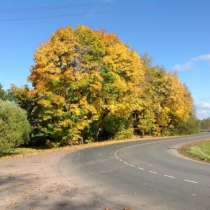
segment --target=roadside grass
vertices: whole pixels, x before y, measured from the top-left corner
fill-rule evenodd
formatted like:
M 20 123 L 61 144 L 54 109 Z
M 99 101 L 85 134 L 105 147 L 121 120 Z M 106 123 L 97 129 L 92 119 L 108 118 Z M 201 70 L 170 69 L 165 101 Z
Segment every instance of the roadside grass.
M 9 151 L 3 152 L 5 153 L 0 153 L 0 159 L 5 158 L 7 159 L 23 157 L 27 156 L 31 156 L 35 155 L 42 154 L 57 152 L 64 151 L 68 152 L 72 152 L 88 148 L 100 147 L 103 146 L 115 144 L 119 144 L 127 142 L 131 142 L 144 141 L 149 140 L 147 141 L 154 140 L 164 140 L 169 138 L 171 139 L 179 137 L 182 137 L 180 136 L 166 136 L 162 137 L 146 136 L 142 137 L 138 136 L 134 136 L 128 139 L 112 140 L 106 140 L 98 142 L 94 142 L 83 144 L 70 146 L 58 147 L 53 148 L 43 147 L 19 147 Z
M 160 140 L 160 137 L 144 136 L 146 137 L 133 136 L 133 137 L 129 139 L 115 140 L 107 140 L 99 142 L 95 142 L 84 144 L 77 145 L 71 146 L 57 147 L 53 148 L 39 147 L 21 147 L 10 150 L 3 153 L 0 153 L 0 159 L 2 158 L 6 158 L 6 159 L 28 156 L 41 154 L 46 153 L 51 153 L 55 152 L 64 151 L 70 152 L 79 150 L 87 148 L 90 148 L 104 146 L 114 144 L 118 144 L 128 142 L 151 140 Z M 165 137 L 161 137 L 162 140 L 169 138 L 166 136 Z M 174 138 L 178 136 L 171 136 L 170 138 Z
M 3 157 L 18 155 L 33 154 L 37 154 L 38 151 L 39 153 L 39 149 L 33 148 L 19 147 L 21 148 L 17 148 L 10 150 L 8 150 L 4 152 L 0 153 L 0 158 Z
M 179 151 L 184 155 L 195 159 L 207 162 L 210 162 L 210 140 L 202 141 L 195 143 L 183 146 Z

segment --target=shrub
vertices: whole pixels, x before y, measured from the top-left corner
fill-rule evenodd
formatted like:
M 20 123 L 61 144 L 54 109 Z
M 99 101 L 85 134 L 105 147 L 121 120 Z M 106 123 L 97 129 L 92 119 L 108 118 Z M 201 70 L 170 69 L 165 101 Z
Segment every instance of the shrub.
M 123 130 L 122 130 L 117 133 L 114 137 L 114 139 L 119 139 L 119 140 L 123 139 L 127 139 L 132 137 L 134 132 L 133 129 L 134 128 L 128 128 Z
M 23 144 L 27 143 L 27 142 L 29 138 L 30 128 L 29 121 L 28 123 L 26 112 L 19 107 L 15 104 L 11 102 L 5 101 L 0 100 L 0 153 L 8 152 L 9 150 L 14 149 L 14 148 Z
M 102 141 L 110 139 L 117 139 L 130 138 L 133 134 L 133 130 L 132 126 L 131 121 L 130 119 L 121 117 L 114 115 L 108 115 L 102 119 L 99 120 L 94 122 L 82 133 L 83 137 L 85 140 L 85 142 Z
M 195 134 L 200 132 L 200 127 L 199 122 L 195 117 L 191 117 L 185 122 L 179 122 L 172 130 L 170 134 L 173 135 L 186 135 Z
M 129 119 L 121 117 L 119 117 L 112 115 L 108 115 L 104 120 L 104 124 L 103 128 L 105 139 L 117 139 L 128 138 L 132 136 L 133 134 L 133 129 L 130 129 L 131 126 L 130 123 Z

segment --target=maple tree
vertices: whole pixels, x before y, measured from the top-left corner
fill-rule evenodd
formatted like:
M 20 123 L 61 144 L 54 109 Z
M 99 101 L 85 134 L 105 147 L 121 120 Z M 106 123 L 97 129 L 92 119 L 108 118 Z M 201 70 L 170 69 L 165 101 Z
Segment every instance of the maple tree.
M 104 31 L 96 31 L 84 26 L 80 26 L 74 30 L 70 27 L 62 28 L 55 32 L 49 40 L 41 45 L 34 54 L 34 61 L 29 78 L 32 84 L 32 88 L 26 87 L 20 88 L 13 87 L 13 91 L 20 105 L 28 111 L 28 116 L 33 128 L 32 136 L 41 138 L 42 137 L 53 146 L 76 143 L 83 137 L 85 141 L 98 140 L 112 138 L 118 138 L 129 137 L 136 131 L 142 135 L 148 134 L 155 135 L 162 135 L 175 128 L 177 123 L 184 122 L 190 117 L 192 110 L 192 99 L 187 89 L 179 80 L 176 75 L 169 74 L 164 70 L 157 67 L 150 67 L 139 54 L 123 43 L 116 35 L 108 33 Z
M 87 137 L 92 131 L 91 137 L 96 138 L 102 138 L 101 136 L 105 131 L 104 123 L 110 117 L 114 119 L 128 118 L 133 109 L 139 108 L 139 98 L 141 91 L 139 84 L 144 78 L 144 68 L 140 58 L 137 53 L 124 44 L 114 35 L 101 31 L 94 31 L 89 28 L 84 26 L 80 26 L 75 30 L 69 27 L 60 29 L 45 43 L 37 50 L 34 57 L 35 63 L 32 67 L 31 74 L 29 79 L 32 83 L 33 88 L 30 90 L 25 88 L 13 91 L 23 98 L 29 98 L 33 103 L 30 113 L 32 125 L 37 133 L 41 134 L 54 143 L 63 144 L 71 143 L 80 139 L 83 132 Z
M 136 113 L 138 119 L 135 124 L 141 134 L 143 135 L 147 134 L 152 135 L 169 135 L 174 134 L 174 131 L 180 123 L 185 124 L 193 115 L 193 103 L 191 95 L 186 86 L 182 84 L 176 75 L 172 73 L 167 72 L 163 67 L 154 66 L 150 66 L 150 64 L 146 63 L 147 72 L 145 77 L 144 98 L 143 103 L 144 107 L 141 112 Z

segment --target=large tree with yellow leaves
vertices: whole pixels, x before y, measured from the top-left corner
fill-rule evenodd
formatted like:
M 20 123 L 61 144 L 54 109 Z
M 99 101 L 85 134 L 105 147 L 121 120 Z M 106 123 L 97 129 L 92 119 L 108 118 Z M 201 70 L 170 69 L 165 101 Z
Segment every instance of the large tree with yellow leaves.
M 137 112 L 135 116 L 137 120 L 135 122 L 135 126 L 139 132 L 143 135 L 147 134 L 152 135 L 165 135 L 178 134 L 176 128 L 189 122 L 187 121 L 193 117 L 194 117 L 193 108 L 193 103 L 192 98 L 190 93 L 185 85 L 181 83 L 176 74 L 167 72 L 164 68 L 156 66 L 151 66 L 147 64 L 146 67 L 147 71 L 146 71 L 144 91 L 143 98 L 143 109 L 139 112 Z
M 32 68 L 29 79 L 32 83 L 33 88 L 29 90 L 24 89 L 15 91 L 21 95 L 24 91 L 24 97 L 33 103 L 30 112 L 31 118 L 35 133 L 43 136 L 52 142 L 57 142 L 61 144 L 71 143 L 81 138 L 81 136 L 98 139 L 102 138 L 113 137 L 120 132 L 120 126 L 127 129 L 130 125 L 129 120 L 131 112 L 136 109 L 141 109 L 141 104 L 140 97 L 142 93 L 141 84 L 144 79 L 145 70 L 142 62 L 138 54 L 120 41 L 116 36 L 102 31 L 96 31 L 84 26 L 79 26 L 75 31 L 71 27 L 63 28 L 54 33 L 48 42 L 42 44 L 36 52 L 34 57 L 35 63 Z M 109 133 L 109 129 L 105 124 L 106 121 L 110 121 L 111 118 L 123 124 Z
M 33 85 L 31 89 L 26 87 L 21 89 L 13 87 L 13 91 L 18 99 L 22 107 L 27 109 L 33 129 L 33 136 L 40 138 L 42 137 L 53 145 L 71 144 L 77 142 L 82 138 L 86 140 L 96 140 L 112 138 L 119 138 L 128 137 L 137 131 L 143 135 L 148 134 L 158 135 L 163 134 L 172 129 L 179 121 L 183 122 L 188 119 L 192 111 L 192 102 L 187 90 L 175 75 L 168 74 L 163 70 L 149 67 L 144 61 L 136 52 L 120 41 L 116 35 L 107 33 L 103 31 L 96 31 L 84 26 L 80 26 L 74 30 L 70 27 L 60 29 L 52 35 L 50 39 L 39 47 L 34 56 L 34 62 L 29 79 Z

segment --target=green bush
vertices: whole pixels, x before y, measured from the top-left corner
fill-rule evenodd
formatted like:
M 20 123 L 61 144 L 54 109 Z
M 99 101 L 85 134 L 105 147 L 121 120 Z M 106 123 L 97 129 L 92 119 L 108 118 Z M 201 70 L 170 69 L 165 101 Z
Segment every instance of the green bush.
M 116 134 L 114 137 L 114 139 L 119 139 L 119 140 L 123 139 L 127 139 L 132 137 L 134 132 L 133 129 L 134 128 L 129 128 L 122 130 L 117 133 Z
M 132 136 L 133 134 L 133 130 L 131 127 L 129 119 L 121 117 L 118 117 L 113 115 L 109 115 L 104 119 L 101 135 L 102 133 L 102 139 L 117 139 L 128 138 Z
M 169 134 L 170 135 L 186 135 L 195 134 L 200 132 L 200 127 L 199 120 L 198 120 L 194 117 L 193 116 L 191 117 L 185 122 L 180 122 L 176 125 L 175 126 L 171 131 Z
M 9 151 L 13 149 L 18 146 L 25 144 L 29 140 L 30 126 L 29 121 L 28 123 L 26 112 L 19 107 L 15 104 L 11 102 L 5 101 L 0 100 L 0 153 L 4 153 Z
M 101 119 L 92 123 L 82 134 L 83 139 L 85 139 L 85 142 L 104 141 L 104 140 L 113 139 L 117 139 L 130 138 L 133 134 L 133 129 L 131 124 L 131 120 L 126 118 L 121 117 L 109 114 L 102 119 Z

